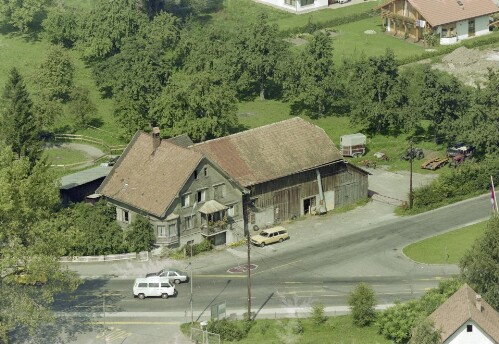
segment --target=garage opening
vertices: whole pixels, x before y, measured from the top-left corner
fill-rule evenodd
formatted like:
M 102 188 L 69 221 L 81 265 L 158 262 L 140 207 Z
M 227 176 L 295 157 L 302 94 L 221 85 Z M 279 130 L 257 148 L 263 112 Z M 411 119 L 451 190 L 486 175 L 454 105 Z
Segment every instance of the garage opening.
M 313 197 L 307 198 L 303 200 L 303 213 L 304 215 L 309 214 L 315 208 L 316 204 L 316 198 L 315 196 Z

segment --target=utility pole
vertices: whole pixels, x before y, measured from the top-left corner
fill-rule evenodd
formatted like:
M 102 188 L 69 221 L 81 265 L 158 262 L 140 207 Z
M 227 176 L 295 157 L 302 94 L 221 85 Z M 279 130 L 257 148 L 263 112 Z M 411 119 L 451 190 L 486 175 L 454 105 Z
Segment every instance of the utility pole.
M 191 243 L 190 248 L 190 259 L 189 263 L 190 269 L 190 303 L 191 321 L 191 328 L 193 325 L 193 282 L 192 263 L 192 249 L 193 243 Z
M 411 137 L 410 142 L 410 155 L 409 153 L 410 159 L 410 181 L 409 200 L 409 209 L 412 209 L 413 205 L 413 157 L 414 159 L 413 142 Z
M 246 235 L 247 241 L 247 299 L 247 303 L 248 307 L 247 316 L 249 321 L 252 320 L 251 317 L 251 275 L 250 262 L 251 264 L 250 253 L 251 245 L 250 238 L 250 234 L 248 225 L 249 219 L 249 207 L 248 209 L 249 201 L 249 195 L 244 193 L 243 198 L 243 216 L 244 230 Z

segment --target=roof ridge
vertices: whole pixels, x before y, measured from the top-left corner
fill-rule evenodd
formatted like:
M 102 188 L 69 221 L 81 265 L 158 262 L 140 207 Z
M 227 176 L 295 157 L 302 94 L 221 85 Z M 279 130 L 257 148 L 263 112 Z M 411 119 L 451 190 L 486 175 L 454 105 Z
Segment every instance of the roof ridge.
M 204 144 L 227 139 L 231 137 L 234 137 L 248 133 L 260 130 L 283 123 L 283 122 L 287 122 L 299 120 L 308 123 L 312 125 L 316 125 L 314 124 L 309 122 L 298 116 L 294 116 L 294 117 L 276 122 L 267 124 L 265 125 L 252 128 L 245 130 L 229 135 L 197 143 L 196 143 L 192 145 L 188 148 L 198 146 Z

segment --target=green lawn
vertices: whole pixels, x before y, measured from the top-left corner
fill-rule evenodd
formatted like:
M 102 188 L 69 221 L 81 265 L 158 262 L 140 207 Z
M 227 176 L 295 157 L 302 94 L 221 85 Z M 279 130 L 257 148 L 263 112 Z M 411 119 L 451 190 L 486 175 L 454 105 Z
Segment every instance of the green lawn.
M 329 317 L 326 323 L 320 326 L 314 325 L 310 319 L 300 319 L 304 330 L 302 334 L 294 334 L 289 325 L 289 319 L 258 319 L 249 332 L 246 338 L 235 343 L 248 344 L 256 343 L 265 344 L 294 343 L 307 344 L 315 344 L 319 343 L 330 344 L 387 344 L 392 343 L 381 335 L 377 333 L 377 328 L 373 326 L 361 328 L 353 325 L 351 317 L 347 315 L 343 316 Z M 185 334 L 190 327 L 190 324 L 183 324 L 182 328 Z
M 416 262 L 431 264 L 454 264 L 458 263 L 460 259 L 478 237 L 482 236 L 486 228 L 487 221 L 465 227 L 454 231 L 430 238 L 424 240 L 410 245 L 403 249 L 404 254 Z
M 85 161 L 92 159 L 88 155 L 81 151 L 76 150 L 63 147 L 55 147 L 51 148 L 44 149 L 44 153 L 47 157 L 50 164 L 59 165 L 66 165 Z
M 405 58 L 409 56 L 418 55 L 424 52 L 423 46 L 402 39 L 383 32 L 381 24 L 381 19 L 378 15 L 366 19 L 331 28 L 337 32 L 337 36 L 334 37 L 333 42 L 334 55 L 336 62 L 340 62 L 344 60 L 355 60 L 362 56 L 375 56 L 384 54 L 387 48 L 391 49 L 394 53 L 396 59 Z M 363 33 L 368 30 L 374 30 L 376 34 L 369 34 Z

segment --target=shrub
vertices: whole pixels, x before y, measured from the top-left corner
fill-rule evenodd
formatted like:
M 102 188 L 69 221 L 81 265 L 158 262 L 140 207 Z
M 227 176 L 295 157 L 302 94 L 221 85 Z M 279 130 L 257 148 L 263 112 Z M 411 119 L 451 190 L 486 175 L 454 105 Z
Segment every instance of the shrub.
M 238 327 L 236 323 L 227 319 L 222 319 L 220 320 L 211 320 L 208 322 L 207 331 L 219 334 L 222 341 L 238 341 L 244 338 L 244 334 L 242 330 Z
M 145 217 L 141 216 L 137 216 L 132 223 L 128 228 L 125 234 L 125 240 L 130 252 L 149 251 L 153 246 L 155 242 L 155 237 L 152 225 Z
M 298 318 L 294 318 L 290 320 L 288 325 L 289 325 L 290 328 L 292 333 L 296 335 L 301 334 L 304 332 L 304 328 L 300 319 Z
M 256 322 L 251 320 L 247 320 L 247 319 L 242 321 L 242 330 L 245 335 L 249 334 L 248 333 Z
M 321 325 L 327 321 L 327 317 L 325 316 L 324 305 L 319 303 L 315 303 L 312 307 L 311 315 L 312 321 L 315 325 Z
M 371 324 L 375 320 L 376 316 L 375 310 L 376 302 L 376 298 L 372 287 L 364 283 L 359 283 L 351 293 L 348 300 L 352 313 L 353 323 L 358 326 L 362 327 Z

